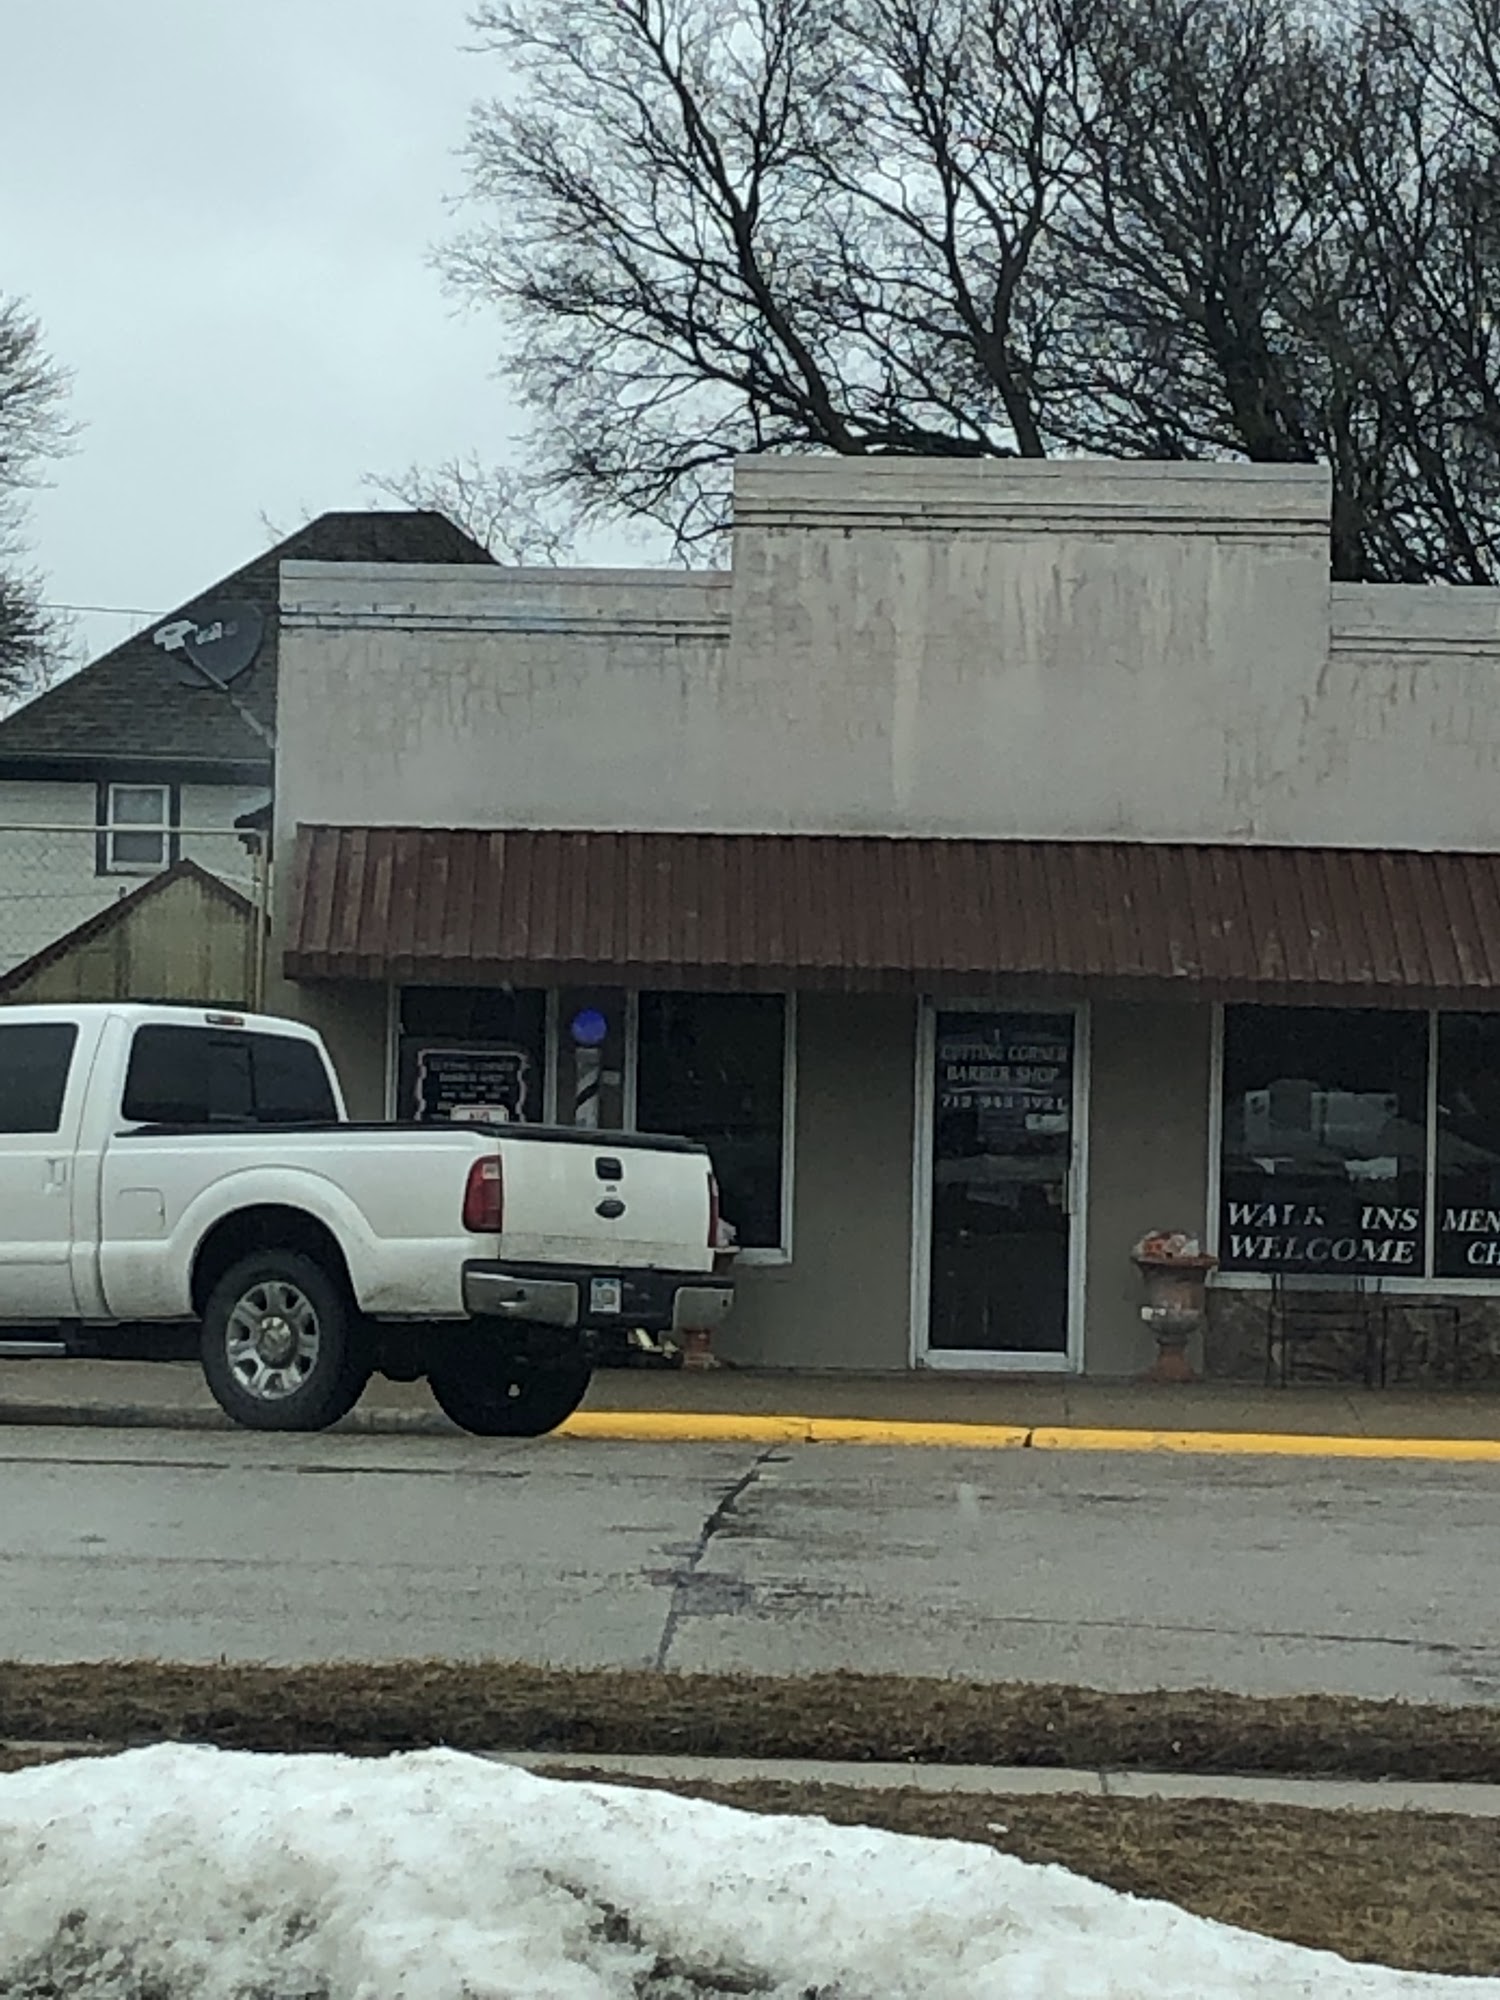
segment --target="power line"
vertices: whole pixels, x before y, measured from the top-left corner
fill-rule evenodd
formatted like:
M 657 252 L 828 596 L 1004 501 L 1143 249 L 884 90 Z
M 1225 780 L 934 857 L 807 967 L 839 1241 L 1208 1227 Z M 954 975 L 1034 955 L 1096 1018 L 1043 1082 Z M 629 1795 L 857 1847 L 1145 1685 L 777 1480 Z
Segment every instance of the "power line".
M 46 602 L 40 605 L 42 610 L 128 616 L 151 620 L 158 615 L 155 611 L 139 607 L 107 606 L 92 604 L 82 604 L 55 602 Z

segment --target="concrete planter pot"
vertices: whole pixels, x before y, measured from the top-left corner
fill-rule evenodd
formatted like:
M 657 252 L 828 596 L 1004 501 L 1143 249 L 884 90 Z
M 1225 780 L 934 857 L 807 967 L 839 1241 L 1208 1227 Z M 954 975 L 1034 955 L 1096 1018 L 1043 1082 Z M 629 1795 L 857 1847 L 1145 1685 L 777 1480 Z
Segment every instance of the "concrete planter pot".
M 1200 1252 L 1192 1238 L 1157 1236 L 1144 1239 L 1132 1256 L 1144 1279 L 1146 1298 L 1140 1316 L 1152 1330 L 1157 1343 L 1157 1357 L 1143 1379 L 1166 1384 L 1193 1382 L 1197 1377 L 1187 1351 L 1193 1336 L 1201 1331 L 1206 1315 L 1208 1279 L 1218 1260 Z

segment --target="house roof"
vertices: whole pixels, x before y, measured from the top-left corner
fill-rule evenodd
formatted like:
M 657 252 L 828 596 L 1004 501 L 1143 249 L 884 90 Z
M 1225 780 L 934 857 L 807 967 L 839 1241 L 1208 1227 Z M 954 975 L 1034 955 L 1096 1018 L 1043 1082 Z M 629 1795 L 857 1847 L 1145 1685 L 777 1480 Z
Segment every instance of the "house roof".
M 184 881 L 194 881 L 205 894 L 247 921 L 255 916 L 254 906 L 244 895 L 186 856 L 125 894 L 0 977 L 0 999 L 26 986 L 40 973 L 63 960 L 81 947 L 92 944 L 131 921 L 142 908 Z
M 1047 993 L 1108 988 L 1129 995 L 1408 1006 L 1462 995 L 1470 1005 L 1500 1006 L 1500 854 L 1144 843 L 301 826 L 286 972 L 294 978 L 581 983 L 616 975 L 659 986 L 960 992 L 1033 985 Z
M 184 660 L 155 644 L 154 632 L 217 598 L 253 600 L 269 614 L 259 655 L 233 688 L 238 701 L 265 728 L 275 722 L 279 567 L 283 560 L 466 564 L 492 562 L 486 549 L 442 515 L 433 512 L 326 512 L 231 574 L 216 581 L 0 722 L 0 774 L 89 776 L 126 769 L 142 777 L 157 769 L 190 767 L 203 775 L 252 780 L 268 775 L 272 758 L 266 742 L 220 693 L 207 684 L 192 684 Z

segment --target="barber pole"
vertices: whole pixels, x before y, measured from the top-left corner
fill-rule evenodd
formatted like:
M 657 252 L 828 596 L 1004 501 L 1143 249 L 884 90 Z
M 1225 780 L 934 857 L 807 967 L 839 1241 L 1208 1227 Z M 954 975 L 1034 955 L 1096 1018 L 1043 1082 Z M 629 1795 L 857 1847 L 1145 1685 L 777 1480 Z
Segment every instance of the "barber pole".
M 598 1129 L 602 1070 L 602 1055 L 599 1047 L 580 1047 L 575 1050 L 575 1089 L 573 1122 L 576 1127 Z

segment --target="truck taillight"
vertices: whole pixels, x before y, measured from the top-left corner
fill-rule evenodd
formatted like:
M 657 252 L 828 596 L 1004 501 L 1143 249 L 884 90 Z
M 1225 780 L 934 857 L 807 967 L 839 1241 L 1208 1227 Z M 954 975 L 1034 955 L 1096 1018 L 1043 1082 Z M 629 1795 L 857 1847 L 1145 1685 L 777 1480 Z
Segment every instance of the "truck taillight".
M 497 1155 L 476 1160 L 470 1168 L 463 1207 L 463 1224 L 466 1230 L 479 1234 L 496 1235 L 502 1233 L 504 1204 L 502 1162 Z
M 709 1206 L 708 1247 L 713 1250 L 717 1250 L 720 1231 L 721 1214 L 719 1190 L 715 1175 L 711 1171 L 708 1176 Z

